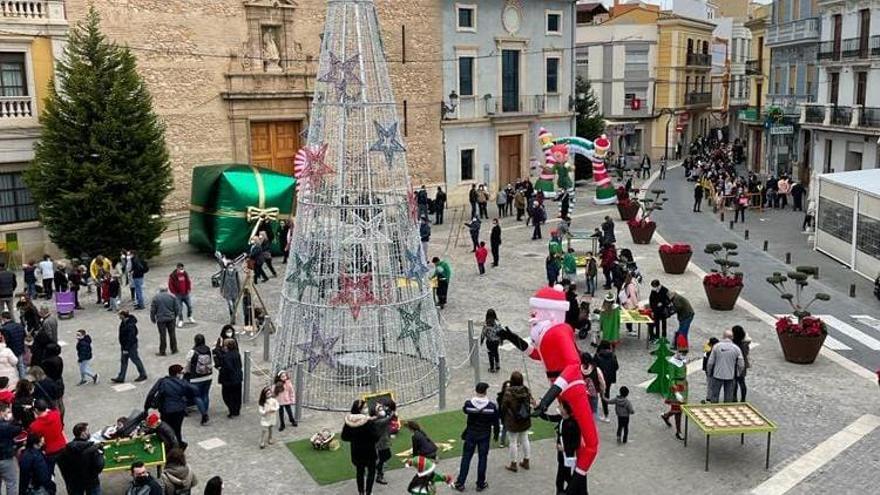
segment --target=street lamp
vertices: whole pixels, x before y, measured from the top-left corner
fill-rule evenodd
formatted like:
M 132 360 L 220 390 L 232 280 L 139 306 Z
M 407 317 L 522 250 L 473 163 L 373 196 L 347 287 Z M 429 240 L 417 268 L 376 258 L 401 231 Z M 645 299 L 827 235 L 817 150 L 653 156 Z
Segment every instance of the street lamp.
M 660 116 L 665 115 L 669 116 L 667 120 L 666 127 L 665 147 L 664 156 L 664 160 L 668 160 L 669 142 L 669 126 L 672 121 L 675 114 L 675 109 L 671 108 L 662 108 L 659 113 Z
M 456 111 L 458 105 L 459 97 L 454 89 L 448 96 L 449 100 L 449 105 L 445 101 L 441 101 L 441 119 L 446 119 L 448 115 Z

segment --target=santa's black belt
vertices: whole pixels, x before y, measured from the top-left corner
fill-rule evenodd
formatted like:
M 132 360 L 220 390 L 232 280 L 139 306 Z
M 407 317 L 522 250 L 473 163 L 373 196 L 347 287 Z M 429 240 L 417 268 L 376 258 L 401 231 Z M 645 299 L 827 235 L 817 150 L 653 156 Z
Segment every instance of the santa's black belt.
M 558 378 L 561 374 L 561 371 L 547 371 L 546 374 L 549 379 L 554 379 Z

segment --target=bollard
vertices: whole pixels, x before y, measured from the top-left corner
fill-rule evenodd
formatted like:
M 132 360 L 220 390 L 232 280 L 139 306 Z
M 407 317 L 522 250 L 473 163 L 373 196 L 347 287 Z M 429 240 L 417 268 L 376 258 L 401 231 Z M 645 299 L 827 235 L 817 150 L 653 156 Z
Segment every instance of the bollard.
M 813 276 L 815 280 L 819 279 L 819 266 L 815 267 L 814 275 Z
M 297 363 L 295 367 L 295 396 L 297 399 L 294 404 L 294 415 L 297 422 L 300 422 L 302 418 L 302 408 L 301 401 L 304 396 L 303 393 L 303 387 L 304 381 L 302 363 Z
M 785 263 L 787 264 L 791 264 L 791 254 L 790 252 L 786 252 L 785 255 Z
M 252 378 L 251 369 L 251 351 L 247 350 L 244 352 L 243 375 L 243 383 L 242 402 L 246 404 L 249 402 L 249 395 L 251 376 Z
M 447 377 L 446 360 L 445 356 L 439 356 L 439 377 L 438 400 L 438 406 L 441 411 L 446 409 L 446 395 Z
M 763 242 L 763 251 L 768 251 L 768 242 L 769 241 L 765 240 Z
M 725 215 L 723 211 L 722 211 L 720 215 L 720 221 L 723 222 L 725 221 Z
M 734 228 L 734 223 L 735 223 L 734 221 L 730 221 L 729 224 L 729 228 L 732 229 Z
M 749 240 L 749 230 L 745 230 L 744 232 L 744 236 L 745 240 Z
M 471 346 L 473 362 L 474 370 L 474 383 L 475 385 L 481 381 L 480 359 L 479 352 L 479 339 L 475 337 L 471 340 Z
M 468 337 L 470 357 L 471 366 L 474 367 L 476 366 L 474 361 L 475 355 L 478 353 L 471 346 L 475 338 L 475 329 L 473 320 L 468 320 Z
M 850 286 L 849 295 L 851 297 L 856 297 L 856 286 L 855 284 L 851 284 Z
M 265 327 L 263 330 L 263 361 L 266 362 L 270 361 L 270 332 Z
M 373 365 L 369 367 L 369 377 L 370 387 L 371 393 L 376 393 L 378 390 L 378 370 L 377 366 Z

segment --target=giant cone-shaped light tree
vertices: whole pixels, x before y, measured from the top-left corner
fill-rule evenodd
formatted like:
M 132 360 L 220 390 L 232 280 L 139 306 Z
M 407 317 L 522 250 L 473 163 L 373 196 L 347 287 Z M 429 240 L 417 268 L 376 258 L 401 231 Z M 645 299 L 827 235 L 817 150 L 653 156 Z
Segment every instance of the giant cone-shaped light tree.
M 299 183 L 296 221 L 281 303 L 280 329 L 275 338 L 273 356 L 275 372 L 300 367 L 304 383 L 298 400 L 305 408 L 347 410 L 355 397 L 372 392 L 391 391 L 400 405 L 426 398 L 438 392 L 441 358 L 444 354 L 443 336 L 428 277 L 429 267 L 421 248 L 416 216 L 417 208 L 412 191 L 402 136 L 374 4 L 370 0 L 329 0 L 307 143 L 296 158 Z

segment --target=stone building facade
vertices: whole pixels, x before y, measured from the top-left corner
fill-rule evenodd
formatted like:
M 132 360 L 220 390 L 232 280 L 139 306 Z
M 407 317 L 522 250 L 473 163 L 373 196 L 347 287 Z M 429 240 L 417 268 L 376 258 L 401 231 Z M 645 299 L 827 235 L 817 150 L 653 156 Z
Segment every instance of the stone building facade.
M 184 211 L 188 207 L 192 169 L 195 165 L 232 162 L 257 164 L 292 174 L 294 155 L 304 141 L 316 76 L 326 6 L 324 0 L 67 0 L 67 12 L 72 24 L 84 17 L 90 5 L 96 6 L 102 17 L 102 31 L 112 40 L 129 46 L 137 57 L 139 70 L 153 95 L 155 110 L 167 126 L 166 137 L 174 172 L 175 188 L 168 202 L 168 212 Z M 401 1 L 376 0 L 377 9 L 407 151 L 407 156 L 414 183 L 440 184 L 443 176 L 440 130 L 440 104 L 442 100 L 440 2 L 428 0 Z

